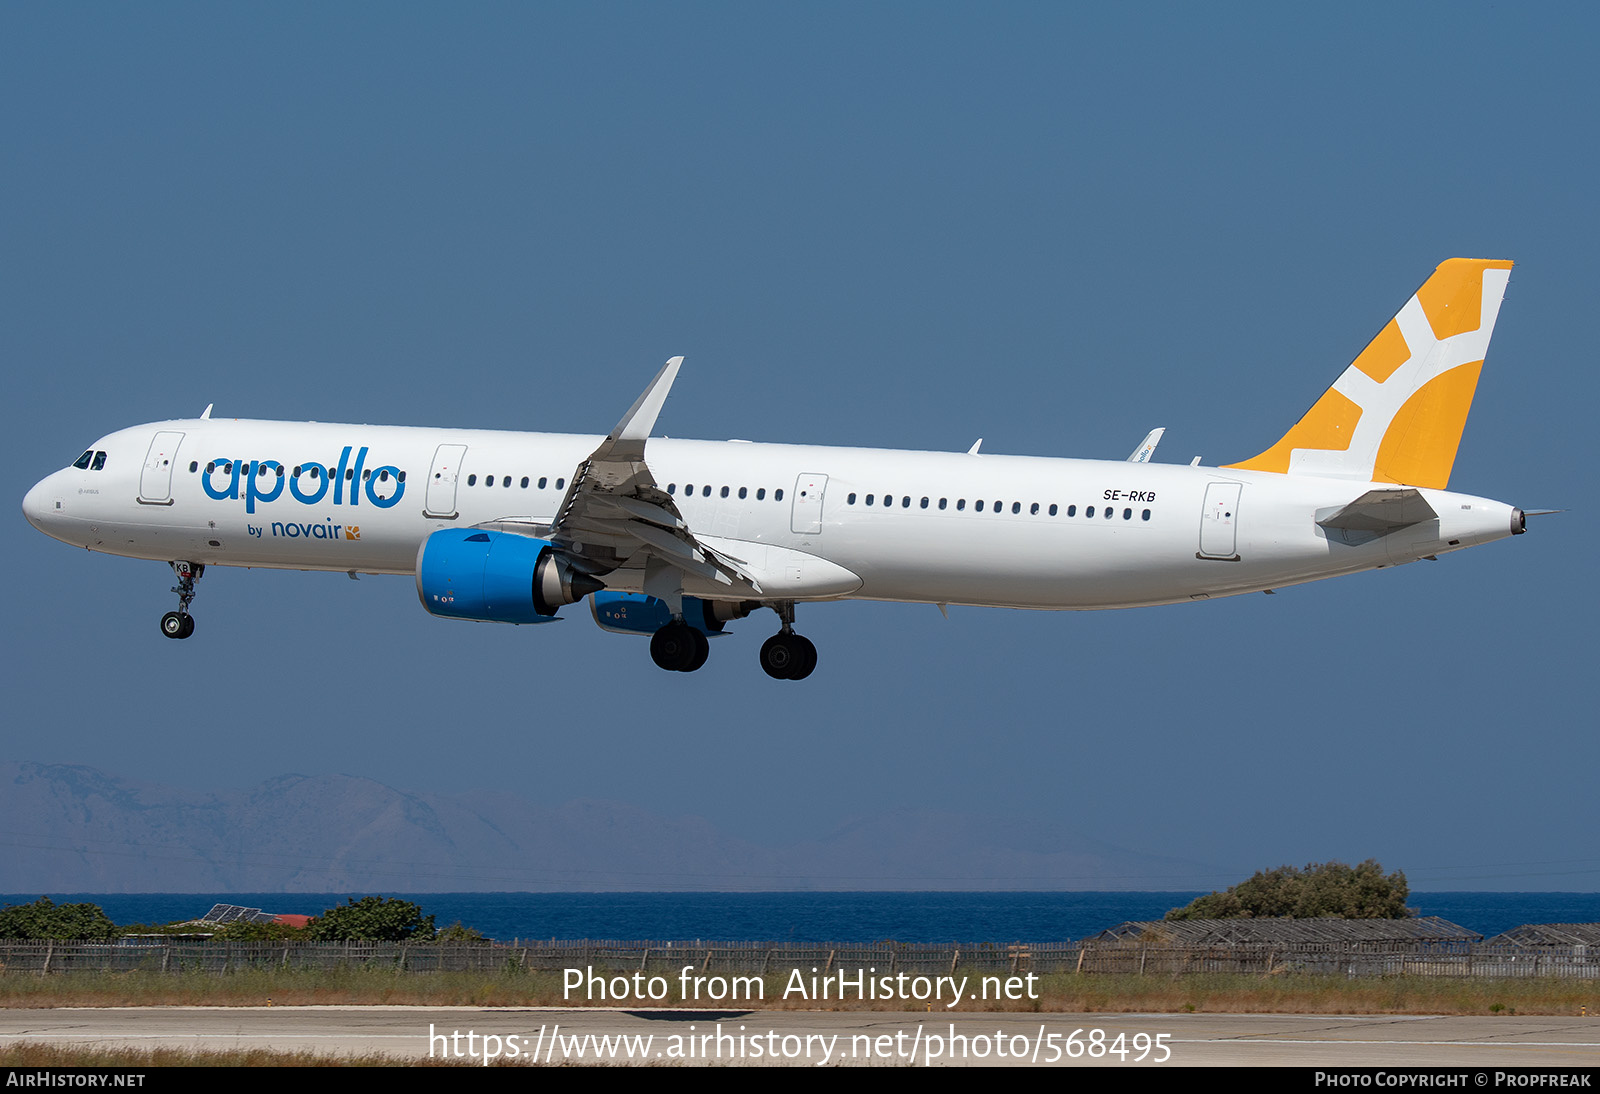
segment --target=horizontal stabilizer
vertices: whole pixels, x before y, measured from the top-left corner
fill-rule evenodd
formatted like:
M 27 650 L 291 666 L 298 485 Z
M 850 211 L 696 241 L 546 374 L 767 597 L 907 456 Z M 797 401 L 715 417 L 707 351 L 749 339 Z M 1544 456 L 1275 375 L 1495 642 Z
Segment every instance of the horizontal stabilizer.
M 1317 524 L 1326 529 L 1369 534 L 1380 536 L 1436 518 L 1437 513 L 1417 489 L 1371 490 L 1328 516 L 1318 520 Z

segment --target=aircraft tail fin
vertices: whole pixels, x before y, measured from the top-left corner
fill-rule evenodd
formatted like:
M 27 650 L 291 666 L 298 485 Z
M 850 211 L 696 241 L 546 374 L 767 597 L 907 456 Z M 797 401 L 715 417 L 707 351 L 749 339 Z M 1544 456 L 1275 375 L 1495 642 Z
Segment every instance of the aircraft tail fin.
M 1271 449 L 1229 468 L 1344 478 L 1441 489 L 1446 488 L 1512 266 L 1510 261 L 1455 258 L 1444 261 L 1303 417 Z

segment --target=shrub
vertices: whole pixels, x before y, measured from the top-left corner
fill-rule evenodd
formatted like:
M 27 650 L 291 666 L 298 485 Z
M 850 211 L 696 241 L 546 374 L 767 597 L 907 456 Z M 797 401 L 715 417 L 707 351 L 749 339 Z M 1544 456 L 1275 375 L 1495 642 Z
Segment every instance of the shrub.
M 1416 913 L 1404 905 L 1410 891 L 1404 873 L 1399 871 L 1384 876 L 1379 862 L 1369 859 L 1354 868 L 1338 861 L 1308 865 L 1303 871 L 1290 866 L 1255 873 L 1250 879 L 1221 893 L 1214 892 L 1166 913 L 1166 920 L 1257 917 L 1409 918 Z
M 25 905 L 9 905 L 0 910 L 0 938 L 42 940 L 107 941 L 119 934 L 115 925 L 98 905 L 87 903 L 56 905 L 46 896 Z
M 420 907 L 409 901 L 373 896 L 360 899 L 350 898 L 346 905 L 328 909 L 306 927 L 306 937 L 316 940 L 341 941 L 431 941 L 436 933 L 433 916 L 423 916 Z

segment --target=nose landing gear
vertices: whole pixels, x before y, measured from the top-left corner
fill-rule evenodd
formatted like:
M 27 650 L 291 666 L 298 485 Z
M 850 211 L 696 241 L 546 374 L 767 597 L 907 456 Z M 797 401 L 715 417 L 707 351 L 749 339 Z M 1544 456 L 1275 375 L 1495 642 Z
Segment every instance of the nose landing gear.
M 164 614 L 160 623 L 161 632 L 168 638 L 177 639 L 188 638 L 194 631 L 194 619 L 189 613 L 189 606 L 195 598 L 195 582 L 204 572 L 204 564 L 192 564 L 186 561 L 174 561 L 170 563 L 179 583 L 171 589 L 180 599 L 179 610 Z

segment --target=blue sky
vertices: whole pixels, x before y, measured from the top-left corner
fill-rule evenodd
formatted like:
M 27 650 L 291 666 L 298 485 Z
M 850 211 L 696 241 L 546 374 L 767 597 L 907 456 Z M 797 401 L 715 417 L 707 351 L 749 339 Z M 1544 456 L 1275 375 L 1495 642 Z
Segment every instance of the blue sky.
M 874 813 L 935 809 L 1014 821 L 1019 841 L 1082 838 L 1197 865 L 1133 887 L 1185 889 L 1282 863 L 1376 857 L 1423 888 L 1593 889 L 1594 661 L 1593 302 L 1596 296 L 1596 13 L 1581 5 L 901 5 L 9 5 L 0 11 L 0 331 L 15 498 L 107 431 L 215 407 L 222 416 L 604 432 L 669 355 L 688 358 L 657 429 L 676 436 L 963 450 L 1121 459 L 1153 425 L 1168 426 L 1159 460 L 1223 462 L 1256 454 L 1290 425 L 1444 257 L 1518 260 L 1451 486 L 1528 508 L 1569 507 L 1521 537 L 1429 563 L 1208 605 L 1079 615 L 849 603 L 801 609 L 822 663 L 803 687 L 769 682 L 754 662 L 771 614 L 745 621 L 694 676 L 654 670 L 643 642 L 601 633 L 580 609 L 552 628 L 472 626 L 427 617 L 406 580 L 215 569 L 201 583 L 194 640 L 167 642 L 155 626 L 173 600 L 164 566 L 71 551 L 13 517 L 0 532 L 12 584 L 5 649 L 8 759 L 69 763 L 196 788 L 249 785 L 282 772 L 359 774 L 407 789 L 513 789 L 541 802 L 613 799 L 775 844 L 810 838 Z

